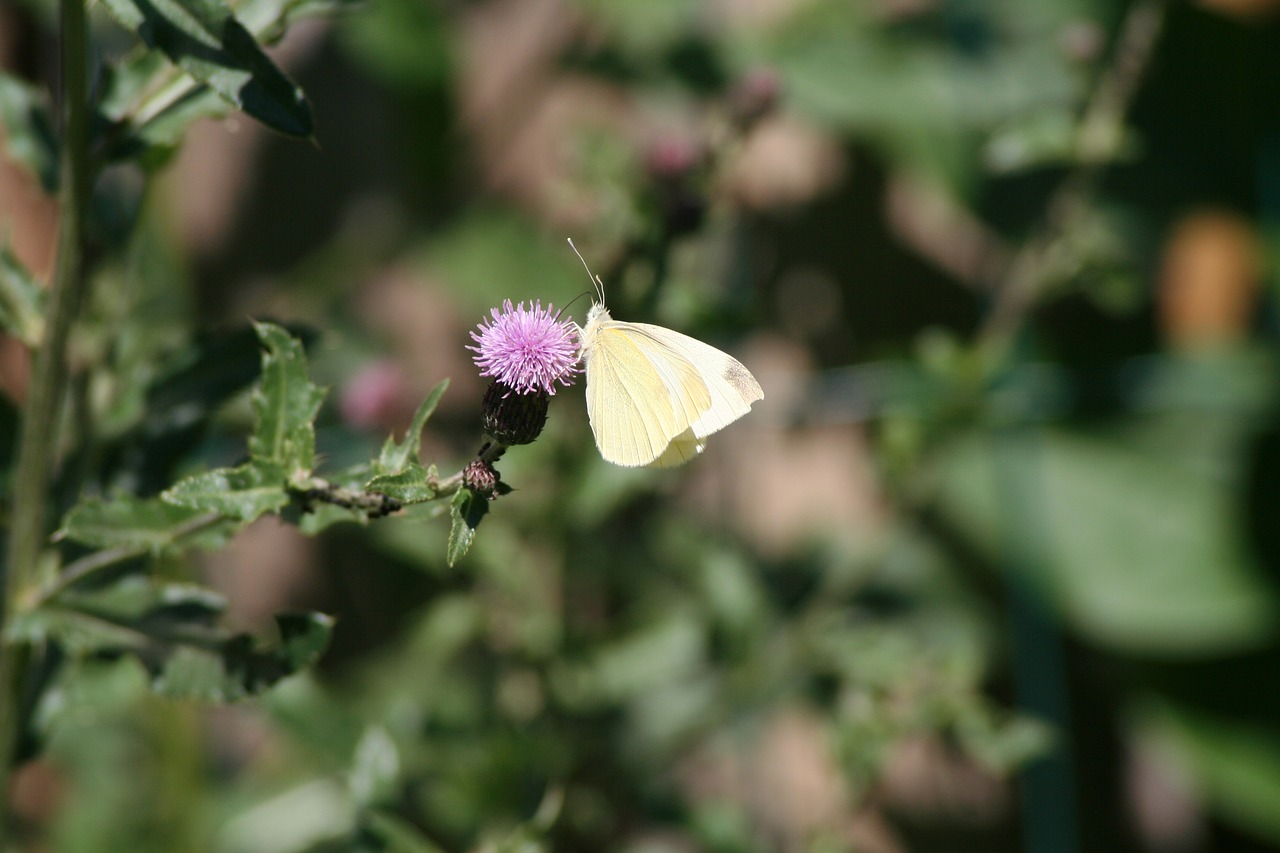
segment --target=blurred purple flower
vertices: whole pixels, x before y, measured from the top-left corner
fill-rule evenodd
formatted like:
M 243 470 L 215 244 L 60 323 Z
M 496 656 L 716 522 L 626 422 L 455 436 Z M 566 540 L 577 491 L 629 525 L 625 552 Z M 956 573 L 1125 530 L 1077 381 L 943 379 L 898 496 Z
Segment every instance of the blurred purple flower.
M 523 302 L 513 307 L 511 300 L 504 300 L 501 311 L 496 308 L 491 310 L 492 321 L 483 321 L 471 335 L 478 345 L 466 347 L 478 354 L 474 359 L 482 375 L 491 377 L 520 394 L 542 392 L 553 396 L 556 392 L 556 382 L 569 386 L 578 370 L 579 357 L 575 331 L 571 321 L 558 321 L 551 305 L 544 309 L 535 301 L 527 311 Z

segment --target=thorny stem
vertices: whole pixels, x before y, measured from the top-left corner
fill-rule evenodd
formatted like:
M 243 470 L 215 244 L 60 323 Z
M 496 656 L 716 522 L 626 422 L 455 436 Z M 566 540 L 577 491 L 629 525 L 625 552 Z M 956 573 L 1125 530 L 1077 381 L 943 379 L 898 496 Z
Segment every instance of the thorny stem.
M 59 412 L 67 381 L 66 344 L 84 292 L 85 215 L 91 182 L 87 142 L 88 104 L 88 41 L 85 0 L 60 0 L 62 110 L 64 119 L 59 234 L 57 264 L 43 340 L 35 351 L 17 455 L 6 568 L 1 594 L 0 629 L 28 605 L 46 535 L 46 512 L 55 453 Z M 0 641 L 0 795 L 6 796 L 17 737 L 21 669 L 16 660 L 21 650 L 15 645 Z M 0 836 L 7 816 L 7 800 L 0 809 Z
M 1019 331 L 1053 265 L 1060 243 L 1086 212 L 1104 168 L 1122 140 L 1126 113 L 1151 57 L 1165 14 L 1166 0 L 1140 0 L 1128 12 L 1115 45 L 1113 60 L 1096 86 L 1082 118 L 1075 158 L 1076 164 L 1049 201 L 1041 231 L 1017 252 L 1006 271 L 993 307 L 977 336 L 978 347 L 991 357 L 987 363 L 1000 362 Z

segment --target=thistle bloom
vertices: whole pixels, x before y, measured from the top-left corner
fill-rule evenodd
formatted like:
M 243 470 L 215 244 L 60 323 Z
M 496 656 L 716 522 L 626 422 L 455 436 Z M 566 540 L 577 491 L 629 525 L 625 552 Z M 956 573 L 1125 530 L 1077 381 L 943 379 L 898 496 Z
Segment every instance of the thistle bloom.
M 471 335 L 478 345 L 466 347 L 477 354 L 474 360 L 482 375 L 492 377 L 499 383 L 521 395 L 539 393 L 555 395 L 557 382 L 568 386 L 579 369 L 579 359 L 574 328 L 570 321 L 559 321 L 553 313 L 553 305 L 543 309 L 539 302 L 533 302 L 527 311 L 522 301 L 517 307 L 509 300 L 504 300 L 501 311 L 491 309 L 492 321 L 483 321 Z

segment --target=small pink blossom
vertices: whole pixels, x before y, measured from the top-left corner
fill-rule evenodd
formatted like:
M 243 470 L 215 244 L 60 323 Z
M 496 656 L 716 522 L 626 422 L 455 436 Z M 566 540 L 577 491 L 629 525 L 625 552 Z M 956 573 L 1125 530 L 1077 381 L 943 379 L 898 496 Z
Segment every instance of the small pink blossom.
M 491 310 L 492 320 L 483 321 L 471 335 L 478 345 L 466 347 L 477 354 L 474 359 L 483 376 L 491 377 L 519 394 L 542 392 L 552 396 L 556 393 L 556 382 L 569 386 L 579 369 L 575 329 L 571 321 L 559 321 L 551 304 L 544 310 L 539 302 L 533 302 L 527 311 L 522 301 L 517 307 L 509 300 L 504 300 L 501 311 L 496 308 Z

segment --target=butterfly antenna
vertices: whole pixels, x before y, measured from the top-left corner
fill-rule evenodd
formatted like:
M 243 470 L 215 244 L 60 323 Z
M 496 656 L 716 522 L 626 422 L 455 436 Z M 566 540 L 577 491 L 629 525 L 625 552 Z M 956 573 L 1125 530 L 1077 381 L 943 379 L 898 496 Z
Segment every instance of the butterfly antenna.
M 557 313 L 555 319 L 558 321 L 561 315 L 575 302 L 584 296 L 590 296 L 594 294 L 590 291 L 583 291 L 578 294 L 561 308 Z
M 601 305 L 605 303 L 604 287 L 603 283 L 598 275 L 593 275 L 587 263 L 573 242 L 572 238 L 567 238 L 569 244 L 582 263 L 592 281 L 593 287 L 598 295 Z

